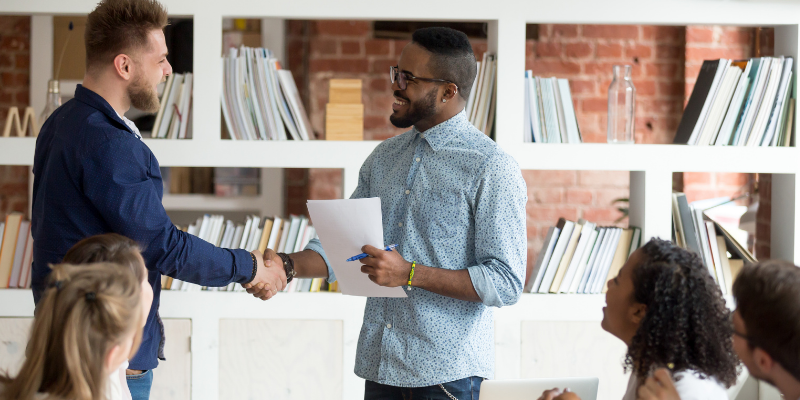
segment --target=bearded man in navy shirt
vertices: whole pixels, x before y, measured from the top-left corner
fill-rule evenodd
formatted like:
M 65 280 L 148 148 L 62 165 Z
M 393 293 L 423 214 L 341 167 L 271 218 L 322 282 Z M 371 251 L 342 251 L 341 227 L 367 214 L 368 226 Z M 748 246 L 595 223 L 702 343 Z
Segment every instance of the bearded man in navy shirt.
M 155 87 L 171 73 L 163 31 L 168 22 L 166 9 L 155 0 L 103 0 L 87 18 L 85 38 L 86 72 L 83 84 L 77 87 L 74 98 L 56 110 L 42 127 L 35 149 L 32 224 L 34 255 L 32 287 L 35 302 L 42 296 L 50 264 L 60 263 L 69 248 L 82 239 L 93 235 L 114 232 L 136 240 L 144 250 L 142 255 L 149 270 L 148 278 L 153 288 L 154 298 L 138 353 L 129 361 L 128 384 L 134 400 L 149 398 L 153 370 L 163 358 L 164 332 L 158 313 L 161 274 L 202 285 L 222 287 L 232 282 L 244 284 L 256 297 L 266 300 L 286 286 L 286 274 L 281 265 L 265 267 L 260 253 L 218 248 L 196 237 L 180 231 L 172 224 L 161 203 L 163 188 L 158 162 L 141 137 L 135 125 L 122 115 L 132 106 L 147 112 L 156 112 L 160 106 Z

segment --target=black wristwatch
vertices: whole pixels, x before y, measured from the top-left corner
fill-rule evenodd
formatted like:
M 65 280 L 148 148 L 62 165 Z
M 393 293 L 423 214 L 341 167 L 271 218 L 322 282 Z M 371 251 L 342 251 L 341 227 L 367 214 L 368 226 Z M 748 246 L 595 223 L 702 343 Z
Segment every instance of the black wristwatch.
M 296 274 L 294 267 L 294 262 L 288 254 L 284 253 L 277 253 L 280 258 L 282 259 L 284 268 L 286 275 L 287 280 L 287 284 L 292 281 L 292 280 Z

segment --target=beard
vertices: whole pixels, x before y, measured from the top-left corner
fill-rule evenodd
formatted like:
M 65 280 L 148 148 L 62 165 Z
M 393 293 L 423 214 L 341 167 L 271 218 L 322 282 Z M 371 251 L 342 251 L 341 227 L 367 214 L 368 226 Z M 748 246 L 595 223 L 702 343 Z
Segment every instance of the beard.
M 389 117 L 391 123 L 396 127 L 401 128 L 407 128 L 415 124 L 421 120 L 432 117 L 437 113 L 436 106 L 436 100 L 437 88 L 434 88 L 423 98 L 415 102 L 409 104 L 408 110 L 404 116 L 396 116 L 393 114 Z M 396 91 L 395 96 L 400 97 Z
M 158 111 L 160 107 L 159 99 L 155 88 L 148 84 L 142 75 L 138 75 L 128 87 L 127 92 L 129 98 L 132 106 L 142 111 L 149 113 L 153 113 Z

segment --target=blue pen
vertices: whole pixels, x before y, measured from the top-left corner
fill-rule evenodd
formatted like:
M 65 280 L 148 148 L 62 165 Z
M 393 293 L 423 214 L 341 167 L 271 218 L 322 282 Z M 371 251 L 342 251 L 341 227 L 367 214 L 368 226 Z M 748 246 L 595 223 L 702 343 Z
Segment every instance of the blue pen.
M 351 257 L 346 260 L 347 262 L 359 260 L 368 257 L 369 255 L 365 253 L 361 253 L 361 254 Z M 393 244 L 388 246 L 383 250 L 387 251 L 391 251 L 391 249 L 395 248 L 399 245 L 397 244 Z

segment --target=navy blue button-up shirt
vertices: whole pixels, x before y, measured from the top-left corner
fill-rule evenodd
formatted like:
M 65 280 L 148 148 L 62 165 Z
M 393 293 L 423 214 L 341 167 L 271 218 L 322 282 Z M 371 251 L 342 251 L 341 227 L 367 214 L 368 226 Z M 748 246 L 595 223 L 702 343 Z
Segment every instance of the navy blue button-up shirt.
M 252 278 L 253 263 L 248 251 L 223 249 L 175 228 L 162 205 L 163 185 L 158 163 L 154 155 L 101 96 L 79 85 L 74 98 L 57 109 L 46 121 L 37 139 L 33 171 L 34 175 L 32 229 L 34 258 L 32 276 L 33 299 L 38 302 L 50 270 L 48 265 L 61 262 L 68 249 L 82 239 L 93 235 L 114 232 L 138 241 L 143 250 L 142 254 L 149 272 L 148 279 L 153 288 L 154 297 L 139 351 L 131 361 L 129 368 L 139 370 L 154 369 L 158 364 L 158 352 L 163 332 L 158 320 L 161 274 L 206 286 L 224 286 L 232 282 L 245 283 Z

